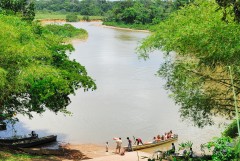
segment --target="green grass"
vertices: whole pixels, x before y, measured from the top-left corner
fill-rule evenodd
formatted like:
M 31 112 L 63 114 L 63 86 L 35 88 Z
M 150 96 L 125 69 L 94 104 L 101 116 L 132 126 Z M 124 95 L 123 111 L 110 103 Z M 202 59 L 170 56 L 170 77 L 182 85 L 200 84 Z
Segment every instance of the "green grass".
M 39 156 L 26 154 L 16 151 L 11 150 L 11 151 L 7 149 L 1 149 L 0 152 L 0 160 L 3 161 L 30 161 L 35 159 L 38 160 L 36 159 L 41 160 L 47 160 L 45 156 Z
M 54 19 L 65 20 L 66 18 L 66 14 L 56 13 L 36 13 L 35 18 L 35 19 L 39 20 L 46 19 Z
M 38 20 L 66 20 L 66 15 L 69 13 L 63 13 L 53 12 L 49 13 L 51 12 L 42 13 L 44 12 L 37 12 L 35 16 L 35 19 Z M 91 21 L 96 20 L 103 20 L 104 17 L 102 16 L 89 16 L 89 20 Z M 78 15 L 79 20 L 82 20 L 84 16 Z

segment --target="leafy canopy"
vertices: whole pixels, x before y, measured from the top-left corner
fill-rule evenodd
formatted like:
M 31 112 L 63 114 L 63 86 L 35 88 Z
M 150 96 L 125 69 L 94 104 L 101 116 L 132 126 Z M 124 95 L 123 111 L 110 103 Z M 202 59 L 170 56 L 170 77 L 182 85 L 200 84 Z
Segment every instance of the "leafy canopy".
M 45 29 L 41 26 L 37 24 L 32 25 L 26 22 L 22 21 L 18 18 L 13 16 L 7 16 L 0 14 L 0 76 L 0 118 L 1 120 L 13 118 L 16 114 L 23 114 L 31 117 L 32 112 L 42 113 L 47 109 L 54 112 L 67 112 L 66 108 L 70 101 L 69 95 L 74 93 L 74 91 L 80 88 L 86 90 L 90 89 L 95 90 L 96 86 L 93 79 L 88 76 L 85 68 L 74 60 L 70 60 L 66 52 L 69 51 L 73 51 L 72 45 L 63 43 L 62 39 L 50 32 L 43 32 Z
M 0 11 L 3 10 L 3 13 L 8 14 L 12 14 L 19 15 L 21 16 L 23 20 L 31 21 L 33 20 L 35 16 L 34 8 L 34 2 L 33 4 L 32 0 L 0 0 Z
M 147 58 L 149 52 L 156 49 L 165 51 L 165 63 L 162 64 L 158 74 L 166 79 L 166 83 L 165 87 L 172 92 L 172 96 L 177 104 L 181 106 L 180 112 L 181 116 L 184 120 L 190 120 L 195 125 L 201 127 L 205 125 L 213 124 L 212 116 L 217 115 L 225 116 L 231 118 L 235 116 L 232 91 L 227 66 L 232 66 L 236 92 L 239 100 L 240 87 L 239 84 L 240 69 L 239 71 L 240 59 L 240 26 L 234 20 L 234 16 L 228 15 L 226 17 L 227 22 L 222 20 L 222 15 L 223 11 L 214 0 L 196 0 L 195 2 L 186 6 L 172 15 L 165 21 L 154 27 L 152 35 L 145 39 L 139 47 L 139 53 L 142 57 Z M 225 10 L 231 11 L 231 6 Z

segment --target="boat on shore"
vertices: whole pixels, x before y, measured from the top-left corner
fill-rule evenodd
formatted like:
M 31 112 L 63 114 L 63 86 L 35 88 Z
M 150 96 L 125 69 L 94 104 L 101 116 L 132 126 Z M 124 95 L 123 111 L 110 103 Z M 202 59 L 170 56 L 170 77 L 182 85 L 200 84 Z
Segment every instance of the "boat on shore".
M 6 129 L 7 126 L 5 122 L 0 122 L 0 131 L 6 130 L 7 128 Z
M 26 140 L 18 141 L 10 143 L 1 143 L 0 141 L 0 146 L 2 146 L 14 148 L 23 148 L 32 147 L 48 143 L 53 142 L 55 142 L 57 138 L 57 136 L 55 135 L 50 135 L 48 136 L 37 138 Z
M 132 148 L 133 151 L 144 149 L 153 147 L 161 145 L 167 143 L 175 141 L 178 139 L 178 135 L 175 134 L 172 138 L 164 139 L 166 140 L 161 140 L 156 142 L 146 143 L 142 145 L 133 145 Z M 126 147 L 125 145 L 124 150 L 126 150 L 127 152 L 128 148 L 127 145 Z
M 11 143 L 23 141 L 35 139 L 38 137 L 36 136 L 27 135 L 25 136 L 18 136 L 8 137 L 0 138 L 0 145 L 2 143 L 6 143 L 11 144 Z

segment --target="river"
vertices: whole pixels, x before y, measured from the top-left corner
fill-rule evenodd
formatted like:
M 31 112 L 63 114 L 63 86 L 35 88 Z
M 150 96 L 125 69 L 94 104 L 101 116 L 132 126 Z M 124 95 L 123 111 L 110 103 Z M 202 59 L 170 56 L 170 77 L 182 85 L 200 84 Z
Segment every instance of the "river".
M 149 33 L 120 30 L 101 26 L 99 22 L 81 22 L 77 23 L 71 23 L 76 27 L 87 29 L 90 37 L 85 41 L 74 40 L 73 44 L 76 50 L 71 54 L 70 58 L 76 60 L 85 66 L 90 76 L 95 79 L 98 89 L 94 91 L 83 92 L 80 88 L 75 95 L 71 96 L 72 103 L 67 108 L 72 112 L 72 116 L 65 116 L 61 114 L 56 115 L 48 111 L 41 115 L 34 115 L 34 118 L 30 120 L 24 116 L 19 116 L 20 122 L 16 124 L 15 128 L 18 134 L 24 134 L 29 133 L 33 129 L 41 136 L 52 134 L 57 134 L 59 142 L 64 142 L 76 144 L 90 143 L 103 145 L 107 141 L 113 146 L 113 137 L 122 137 L 125 145 L 127 142 L 126 137 L 141 137 L 143 141 L 149 141 L 155 136 L 171 130 L 179 135 L 178 143 L 192 140 L 194 148 L 198 148 L 200 144 L 205 143 L 210 140 L 213 136 L 219 136 L 221 131 L 217 125 L 201 129 L 194 127 L 189 123 L 181 121 L 178 111 L 179 107 L 168 97 L 169 93 L 163 88 L 164 80 L 155 75 L 160 65 L 163 61 L 163 55 L 161 51 L 157 51 L 151 54 L 149 59 L 146 61 L 139 59 L 135 51 L 137 46 L 141 40 L 149 35 Z M 6 132 L 0 132 L 3 135 L 12 135 L 13 129 Z M 168 144 L 164 149 L 169 148 Z

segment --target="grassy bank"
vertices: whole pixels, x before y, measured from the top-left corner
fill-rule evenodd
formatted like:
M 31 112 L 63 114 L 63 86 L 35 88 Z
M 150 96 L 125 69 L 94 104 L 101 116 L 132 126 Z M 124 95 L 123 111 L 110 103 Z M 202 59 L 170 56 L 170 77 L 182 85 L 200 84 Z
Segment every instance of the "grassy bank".
M 37 12 L 35 16 L 35 19 L 38 20 L 64 20 L 66 19 L 66 15 L 69 13 L 65 13 L 51 12 Z M 103 20 L 103 17 L 101 16 L 87 16 L 89 17 L 89 21 L 99 20 Z M 84 18 L 84 16 L 80 15 L 78 15 L 79 20 L 83 20 Z
M 36 160 L 34 159 L 39 160 L 45 160 L 53 158 L 53 157 L 40 156 L 32 155 L 24 153 L 17 151 L 6 149 L 0 149 L 0 160 L 3 161 L 27 161 Z
M 75 38 L 79 39 L 83 39 L 82 40 L 87 38 L 88 36 L 88 34 L 86 30 L 82 29 L 80 29 L 76 28 L 69 24 L 62 25 L 50 24 L 43 27 L 45 28 L 45 32 L 50 32 L 63 38 L 66 40 Z
M 149 25 L 135 24 L 126 24 L 114 22 L 103 22 L 103 25 L 111 26 L 123 28 L 127 28 L 141 30 L 149 30 L 150 25 L 149 27 Z

